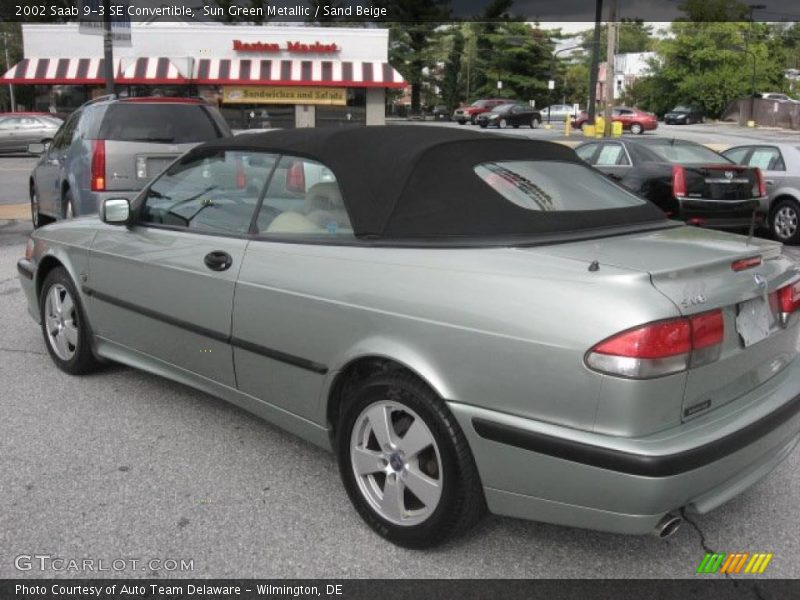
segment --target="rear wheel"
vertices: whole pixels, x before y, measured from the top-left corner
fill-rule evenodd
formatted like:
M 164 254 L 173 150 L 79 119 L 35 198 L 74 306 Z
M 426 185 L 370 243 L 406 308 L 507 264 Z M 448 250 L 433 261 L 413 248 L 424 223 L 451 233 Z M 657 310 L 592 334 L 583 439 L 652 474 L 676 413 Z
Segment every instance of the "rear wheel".
M 51 218 L 41 214 L 39 196 L 35 184 L 31 183 L 29 192 L 31 207 L 31 217 L 33 228 L 36 229 L 53 221 Z
M 75 216 L 74 207 L 74 199 L 71 192 L 68 188 L 63 196 L 62 209 L 62 217 L 65 219 L 71 219 Z
M 465 125 L 466 123 L 466 121 L 464 120 L 458 120 L 458 124 L 461 125 Z
M 530 125 L 531 128 L 534 129 L 538 128 L 540 123 L 539 121 L 540 120 L 535 117 L 533 118 L 532 119 Z
M 631 133 L 638 135 L 642 134 L 644 130 L 643 129 L 642 125 L 638 123 L 632 123 L 630 129 Z
M 483 128 L 487 128 L 488 124 L 486 121 L 481 121 L 480 123 L 480 127 Z
M 67 271 L 62 267 L 57 267 L 50 272 L 45 279 L 39 299 L 42 331 L 47 349 L 54 363 L 62 370 L 70 374 L 77 375 L 87 373 L 96 369 L 100 364 L 92 353 L 91 344 L 92 337 L 79 295 Z
M 501 118 L 498 123 L 498 127 L 502 129 L 504 129 L 507 127 L 507 123 L 506 119 Z
M 800 206 L 795 199 L 786 198 L 778 202 L 773 210 L 771 218 L 771 229 L 777 240 L 787 244 L 796 244 L 800 243 Z
M 342 410 L 337 431 L 337 445 L 340 473 L 349 497 L 362 518 L 381 536 L 398 545 L 413 548 L 432 547 L 467 529 L 479 520 L 486 508 L 477 470 L 463 432 L 441 399 L 425 385 L 410 374 L 392 371 L 377 374 L 361 382 L 349 393 Z

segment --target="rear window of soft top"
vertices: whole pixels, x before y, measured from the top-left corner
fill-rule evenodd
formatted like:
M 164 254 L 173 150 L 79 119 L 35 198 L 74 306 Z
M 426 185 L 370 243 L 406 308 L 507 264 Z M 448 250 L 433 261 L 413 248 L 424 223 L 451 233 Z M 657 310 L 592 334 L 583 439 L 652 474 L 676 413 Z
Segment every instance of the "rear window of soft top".
M 215 122 L 207 107 L 201 104 L 159 103 L 119 103 L 108 106 L 98 133 L 98 139 L 117 141 L 178 144 L 187 143 L 197 143 L 223 137 L 223 133 Z

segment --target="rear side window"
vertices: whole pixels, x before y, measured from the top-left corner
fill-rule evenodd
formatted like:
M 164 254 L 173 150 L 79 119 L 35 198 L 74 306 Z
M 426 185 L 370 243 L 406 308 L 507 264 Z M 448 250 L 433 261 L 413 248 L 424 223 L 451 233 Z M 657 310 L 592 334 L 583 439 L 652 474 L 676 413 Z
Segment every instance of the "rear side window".
M 600 173 L 580 164 L 555 161 L 509 161 L 482 163 L 475 167 L 475 172 L 484 182 L 510 202 L 525 209 L 543 212 L 600 210 L 624 208 L 643 205 L 645 201 L 615 185 Z
M 703 146 L 691 144 L 656 144 L 648 146 L 648 149 L 655 153 L 661 158 L 672 163 L 720 163 L 731 162 L 729 159 Z
M 197 143 L 222 137 L 222 134 L 206 107 L 202 105 L 190 104 L 129 103 L 119 103 L 108 106 L 97 137 L 103 140 L 178 144 L 187 143 Z

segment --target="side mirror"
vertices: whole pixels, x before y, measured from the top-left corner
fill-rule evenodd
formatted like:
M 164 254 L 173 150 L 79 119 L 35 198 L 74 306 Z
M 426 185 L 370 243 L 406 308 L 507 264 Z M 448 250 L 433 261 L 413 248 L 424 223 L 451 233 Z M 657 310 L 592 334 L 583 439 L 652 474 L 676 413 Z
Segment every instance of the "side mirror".
M 107 199 L 103 201 L 100 213 L 102 221 L 106 223 L 120 225 L 128 224 L 131 216 L 131 212 L 129 200 L 117 198 L 118 199 Z
M 35 155 L 40 155 L 44 154 L 47 149 L 47 144 L 43 143 L 32 143 L 27 145 L 27 153 Z

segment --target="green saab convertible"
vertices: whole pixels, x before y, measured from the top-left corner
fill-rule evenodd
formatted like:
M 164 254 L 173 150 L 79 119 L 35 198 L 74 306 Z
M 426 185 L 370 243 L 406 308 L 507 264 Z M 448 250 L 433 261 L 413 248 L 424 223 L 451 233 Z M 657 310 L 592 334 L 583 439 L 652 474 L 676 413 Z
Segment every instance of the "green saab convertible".
M 36 230 L 18 267 L 32 316 L 41 324 L 45 345 L 57 367 L 77 376 L 112 360 L 167 377 L 227 400 L 337 454 L 342 480 L 357 511 L 376 532 L 397 544 L 415 548 L 434 545 L 474 524 L 487 509 L 497 514 L 614 532 L 668 536 L 680 526 L 682 512 L 709 512 L 766 475 L 794 449 L 800 435 L 800 363 L 798 353 L 800 275 L 777 243 L 695 228 L 667 220 L 656 206 L 614 184 L 562 145 L 444 129 L 400 126 L 271 132 L 215 141 L 195 148 L 176 161 L 133 200 L 106 198 L 98 216 L 56 223 Z

